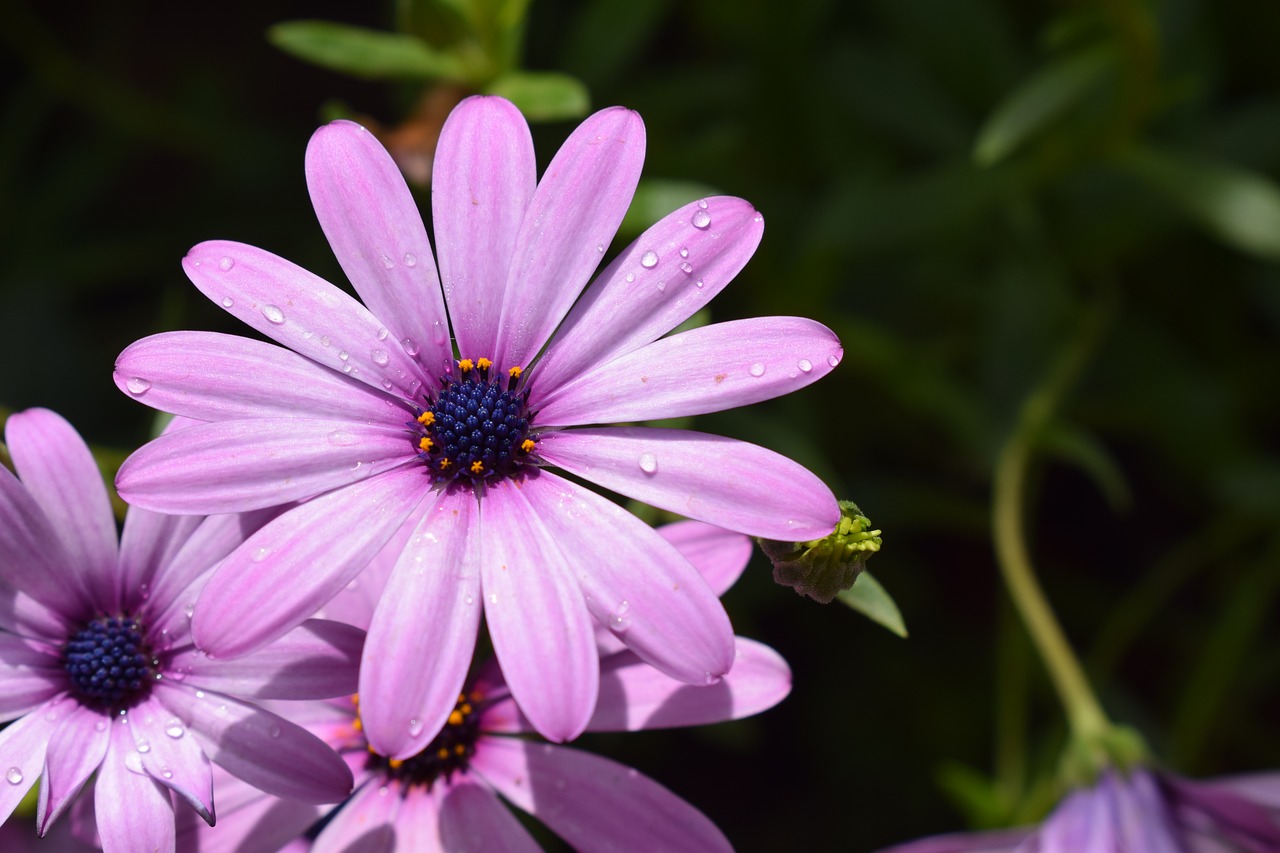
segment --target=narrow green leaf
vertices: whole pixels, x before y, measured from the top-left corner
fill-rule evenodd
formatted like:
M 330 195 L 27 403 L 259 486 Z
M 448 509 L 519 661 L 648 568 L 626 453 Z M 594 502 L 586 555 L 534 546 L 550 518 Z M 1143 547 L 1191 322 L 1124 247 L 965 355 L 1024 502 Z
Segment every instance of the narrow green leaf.
M 989 117 L 977 135 L 974 150 L 974 161 L 981 166 L 991 166 L 1003 160 L 1066 113 L 1086 95 L 1114 66 L 1114 53 L 1109 47 L 1094 47 L 1055 60 L 1036 72 L 1010 93 Z
M 551 121 L 579 118 L 586 114 L 590 106 L 589 94 L 585 84 L 570 75 L 553 72 L 528 72 L 516 71 L 501 75 L 487 86 L 488 94 L 499 95 L 513 102 L 530 121 Z
M 896 603 L 880 583 L 868 571 L 863 571 L 850 589 L 838 593 L 837 598 L 853 609 L 886 628 L 900 637 L 906 638 L 908 634 L 905 624 Z
M 438 78 L 461 80 L 465 78 L 463 65 L 452 55 L 435 50 L 413 35 L 379 31 L 326 21 L 303 20 L 279 23 L 268 29 L 268 39 L 275 46 L 299 58 L 340 72 L 367 79 L 431 79 Z
M 1120 161 L 1121 165 L 1173 202 L 1186 214 L 1225 242 L 1243 251 L 1272 260 L 1280 260 L 1280 188 L 1264 175 L 1230 164 L 1140 147 L 1128 152 Z
M 634 238 L 660 219 L 678 208 L 696 200 L 716 194 L 715 190 L 706 185 L 694 182 L 653 179 L 641 179 L 629 208 L 619 228 L 619 234 L 626 239 Z

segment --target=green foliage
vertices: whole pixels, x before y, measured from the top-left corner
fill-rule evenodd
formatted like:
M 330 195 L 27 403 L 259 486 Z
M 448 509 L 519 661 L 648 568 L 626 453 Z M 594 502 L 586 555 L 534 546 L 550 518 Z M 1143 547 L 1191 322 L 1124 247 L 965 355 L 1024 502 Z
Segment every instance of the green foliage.
M 299 58 L 340 72 L 367 79 L 410 80 L 428 80 L 435 79 L 462 80 L 467 76 L 463 64 L 457 57 L 435 50 L 418 38 L 405 34 L 384 32 L 330 22 L 301 20 L 278 24 L 268 29 L 268 38 L 277 47 Z
M 853 609 L 902 638 L 906 638 L 908 634 L 903 618 L 896 604 L 880 582 L 866 570 L 859 574 L 852 587 L 837 594 L 838 599 Z
M 589 93 L 581 81 L 571 76 L 559 73 L 509 72 L 493 80 L 487 87 L 487 93 L 504 97 L 516 104 L 530 121 L 555 121 L 582 117 L 588 112 L 590 105 Z

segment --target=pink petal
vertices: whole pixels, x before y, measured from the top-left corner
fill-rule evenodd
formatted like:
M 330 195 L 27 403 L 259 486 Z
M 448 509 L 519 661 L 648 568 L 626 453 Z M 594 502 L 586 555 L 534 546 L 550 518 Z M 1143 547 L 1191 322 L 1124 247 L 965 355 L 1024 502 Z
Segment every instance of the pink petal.
M 222 692 L 246 698 L 299 700 L 325 698 L 352 694 L 357 688 L 357 673 L 365 637 L 363 631 L 349 624 L 311 618 L 271 643 L 247 655 L 232 660 L 212 659 L 194 648 L 172 657 L 171 668 L 184 673 L 189 683 L 206 690 Z
M 142 592 L 147 592 L 150 612 L 154 612 L 157 605 L 153 589 L 159 577 L 167 585 L 171 583 L 167 570 L 183 547 L 205 520 L 200 516 L 176 516 L 157 513 L 137 507 L 130 507 L 126 514 L 121 538 L 119 568 L 117 580 L 117 598 L 121 603 L 122 608 L 131 610 L 141 604 Z
M 598 485 L 656 507 L 753 536 L 788 541 L 805 541 L 827 536 L 839 522 L 839 510 L 833 494 L 816 476 L 795 462 L 765 448 L 732 439 L 690 431 L 634 427 L 615 427 L 546 433 L 540 436 L 537 453 L 549 462 Z
M 214 765 L 213 771 L 214 784 L 218 798 L 218 821 L 216 827 L 211 828 L 198 818 L 192 810 L 182 809 L 176 815 L 178 849 L 195 853 L 243 853 L 290 850 L 286 845 L 300 836 L 328 811 L 328 807 L 279 799 L 265 794 Z M 301 850 L 311 849 L 309 844 Z
M 481 575 L 486 617 L 494 649 L 515 700 L 540 734 L 555 741 L 572 739 L 582 732 L 594 709 L 599 673 L 591 622 L 579 587 L 566 568 L 568 561 L 524 491 L 530 483 L 507 481 L 487 490 L 481 508 Z
M 212 769 L 208 758 L 193 737 L 186 736 L 186 728 L 181 719 L 165 706 L 165 700 L 174 692 L 162 684 L 146 702 L 130 710 L 126 719 L 144 770 L 156 781 L 172 790 L 211 826 L 214 822 L 214 811 Z M 181 707 L 184 698 L 179 694 L 178 702 Z
M 334 253 L 355 290 L 374 316 L 381 318 L 405 350 L 416 355 L 434 376 L 452 359 L 445 309 L 431 248 L 421 216 L 401 172 L 383 146 L 364 128 L 350 121 L 336 121 L 317 130 L 307 148 L 306 175 L 313 206 Z
M 101 843 L 104 851 L 121 851 L 140 850 L 170 853 L 175 849 L 175 827 L 173 803 L 169 790 L 144 773 L 127 767 L 138 753 L 126 726 L 114 725 L 109 730 L 111 735 L 108 753 L 95 782 L 94 804 Z
M 157 438 L 134 453 L 123 464 L 115 480 L 122 499 L 144 508 L 177 514 L 214 514 L 260 509 L 307 498 L 371 477 L 415 460 L 416 453 L 406 429 L 352 422 L 293 418 L 262 418 L 201 424 Z
M 120 390 L 152 407 L 205 421 L 216 421 L 258 417 L 320 416 L 327 419 L 371 421 L 397 426 L 410 417 L 404 403 L 381 388 L 375 390 L 349 376 L 282 347 L 243 337 L 210 332 L 182 331 L 154 335 L 132 343 L 117 358 L 113 379 Z
M 705 326 L 662 339 L 585 372 L 538 401 L 537 423 L 542 427 L 635 421 L 688 416 L 725 410 L 766 400 L 795 391 L 826 375 L 839 361 L 843 351 L 834 333 L 815 321 L 791 317 L 763 317 Z
M 193 615 L 192 632 L 198 647 L 219 657 L 237 657 L 265 645 L 308 618 L 362 570 L 419 502 L 428 497 L 426 479 L 418 466 L 408 466 L 318 497 L 291 510 L 258 531 L 225 560 L 203 590 Z
M 433 794 L 438 801 L 440 849 L 450 851 L 472 850 L 477 851 L 493 850 L 508 853 L 537 853 L 541 848 L 515 817 L 486 786 L 462 776 Z
M 67 689 L 67 675 L 60 655 L 50 646 L 0 631 L 0 684 L 4 684 L 0 696 L 0 721 L 11 720 L 28 713 Z
M 451 112 L 442 129 L 436 150 L 432 194 L 433 222 L 439 253 L 441 278 L 459 351 L 466 357 L 492 356 L 498 339 L 498 326 L 511 260 L 519 230 L 535 190 L 536 170 L 532 140 L 523 116 L 512 104 L 498 97 L 477 96 L 464 100 Z
M 1026 828 L 1017 828 L 995 831 L 953 833 L 929 837 L 884 849 L 879 853 L 1019 853 L 1027 849 L 1024 845 L 1029 841 L 1034 839 L 1034 831 Z
M 42 835 L 74 800 L 86 782 L 103 761 L 110 737 L 109 727 L 110 719 L 106 714 L 83 707 L 76 707 L 68 710 L 49 739 L 45 760 L 37 813 L 37 829 Z
M 118 535 L 103 476 L 87 445 L 73 427 L 59 415 L 46 409 L 30 409 L 10 416 L 5 425 L 5 436 L 15 469 L 27 490 L 60 535 L 60 544 L 70 561 L 63 571 L 77 573 L 99 607 L 116 608 L 114 583 L 117 566 Z
M 339 802 L 350 793 L 353 782 L 348 766 L 322 741 L 298 726 L 270 712 L 226 695 L 196 690 L 186 685 L 175 685 L 165 692 L 164 703 L 184 724 L 210 758 L 237 777 L 269 794 L 311 803 Z
M 741 575 L 754 551 L 754 544 L 748 536 L 698 521 L 681 521 L 658 527 L 657 531 L 662 537 L 675 546 L 682 556 L 689 560 L 717 596 L 723 596 Z
M 58 531 L 28 491 L 8 469 L 0 464 L 0 555 L 0 591 L 6 599 L 14 598 L 18 592 L 27 595 L 54 612 L 54 616 L 77 621 L 94 608 L 89 594 L 83 587 L 83 576 L 75 568 L 61 542 L 70 535 L 68 531 Z M 40 619 L 31 606 L 14 600 L 8 622 L 17 623 L 35 618 L 42 623 L 53 625 L 56 620 Z
M 362 723 L 371 748 L 390 758 L 407 758 L 423 750 L 438 733 L 453 710 L 471 664 L 481 614 L 479 508 L 470 489 L 445 492 L 413 532 L 380 599 L 370 627 L 360 677 L 359 694 L 362 699 Z
M 484 739 L 472 761 L 472 767 L 509 801 L 533 815 L 576 849 L 607 849 L 617 845 L 620 831 L 625 833 L 627 848 L 638 850 L 687 851 L 691 853 L 732 849 L 725 837 L 707 817 L 667 789 L 637 771 L 595 755 L 573 749 L 515 739 L 495 737 Z
M 0 730 L 0 750 L 5 768 L 6 784 L 0 787 L 0 822 L 5 822 L 43 772 L 48 744 L 54 732 L 64 717 L 79 707 L 75 700 L 65 696 L 51 701 Z
M 634 195 L 644 158 L 645 136 L 643 123 L 636 112 L 615 106 L 588 117 L 564 142 L 539 182 L 522 223 L 507 276 L 494 363 L 502 367 L 529 365 L 578 297 L 611 242 Z
M 623 731 L 703 725 L 751 716 L 774 706 L 788 695 L 791 685 L 791 672 L 785 661 L 771 648 L 745 638 L 736 638 L 736 654 L 731 670 L 716 685 L 692 686 L 668 677 L 628 652 L 603 660 L 599 700 L 595 714 L 587 727 L 592 731 Z
M 399 833 L 403 838 L 418 840 L 419 844 L 430 849 L 438 849 L 441 844 L 440 837 L 440 818 L 437 797 L 429 792 L 420 790 L 406 792 L 401 798 L 400 809 L 396 822 Z M 445 785 L 439 785 L 436 790 L 443 790 Z
M 356 791 L 350 799 L 337 810 L 311 846 L 311 853 L 394 853 L 397 848 L 398 813 L 403 801 L 398 791 L 373 779 Z M 424 850 L 434 850 L 427 839 L 405 839 L 405 851 L 417 845 Z
M 519 492 L 545 527 L 550 540 L 563 556 L 562 561 L 581 587 L 593 616 L 644 659 L 682 681 L 704 685 L 727 672 L 733 660 L 733 634 L 728 618 L 716 595 L 675 548 L 627 510 L 598 495 L 546 471 L 524 482 Z M 508 683 L 512 682 L 511 668 L 502 660 Z
M 748 202 L 733 197 L 712 197 L 679 209 L 652 226 L 605 269 L 569 313 L 530 378 L 534 400 L 595 367 L 659 339 L 706 305 L 745 265 L 759 244 L 763 230 L 763 219 Z M 690 265 L 687 274 L 681 265 Z
M 184 271 L 201 292 L 260 333 L 330 369 L 336 370 L 379 390 L 390 390 L 410 400 L 416 395 L 426 374 L 378 318 L 353 298 L 317 276 L 264 250 L 231 241 L 209 241 L 195 246 L 183 260 Z M 390 381 L 392 390 L 381 384 Z

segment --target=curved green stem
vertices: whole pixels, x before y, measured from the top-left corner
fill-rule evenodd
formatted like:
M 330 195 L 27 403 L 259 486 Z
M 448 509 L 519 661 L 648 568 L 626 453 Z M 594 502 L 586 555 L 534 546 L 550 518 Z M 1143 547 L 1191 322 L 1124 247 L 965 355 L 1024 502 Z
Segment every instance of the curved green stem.
M 998 455 L 994 478 L 992 526 L 997 560 L 1011 597 L 1047 669 L 1062 702 L 1073 734 L 1080 740 L 1090 743 L 1112 729 L 1036 578 L 1023 536 L 1024 492 L 1029 463 L 1037 441 L 1059 403 L 1084 366 L 1104 324 L 1105 311 L 1093 311 L 1086 319 L 1081 330 L 1042 384 L 1026 399 L 1013 433 Z

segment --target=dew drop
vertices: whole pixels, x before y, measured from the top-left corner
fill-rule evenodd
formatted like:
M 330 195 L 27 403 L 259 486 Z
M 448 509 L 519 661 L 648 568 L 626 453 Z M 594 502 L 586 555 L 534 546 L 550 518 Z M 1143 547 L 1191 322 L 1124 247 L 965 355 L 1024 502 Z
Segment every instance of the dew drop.
M 415 255 L 411 253 L 407 253 L 403 256 L 402 261 L 406 267 L 415 267 L 417 263 L 417 259 Z
M 393 387 L 393 383 L 387 379 L 382 379 L 381 383 L 385 390 L 390 391 Z
M 167 767 L 162 768 L 161 773 L 162 777 L 166 779 L 172 779 L 173 775 L 172 771 Z
M 166 735 L 174 739 L 179 739 L 183 737 L 185 733 L 185 729 L 178 719 L 172 718 L 168 723 L 165 729 Z
M 658 463 L 655 455 L 650 452 L 645 452 L 640 455 L 638 463 L 641 470 L 647 474 L 654 474 L 658 468 Z
M 490 604 L 496 605 L 498 602 L 498 597 L 496 593 L 491 593 L 489 596 L 489 600 Z
M 656 287 L 659 292 L 665 291 L 666 284 L 665 280 L 661 280 L 657 282 Z
M 706 686 L 715 685 L 721 681 L 721 677 L 709 671 L 704 671 L 704 679 Z
M 423 728 L 423 724 L 418 718 L 411 718 L 408 722 L 408 732 L 411 737 L 415 737 L 419 735 Z
M 347 351 L 343 350 L 338 353 L 339 359 L 344 362 L 349 361 L 350 355 Z
M 265 547 L 260 547 L 253 553 L 252 560 L 255 562 L 262 562 L 269 554 L 271 550 Z
M 282 733 L 281 726 L 273 724 L 268 728 L 268 736 L 272 739 L 278 739 Z
M 189 619 L 193 618 L 194 611 L 195 607 L 194 603 L 189 603 L 184 607 L 184 612 L 185 616 Z
M 203 700 L 206 696 L 205 692 L 201 690 L 197 690 L 195 695 L 197 699 Z M 264 548 L 260 550 L 265 550 Z
M 602 254 L 605 250 L 605 246 L 602 244 L 597 244 L 596 248 L 597 252 Z
M 220 270 L 224 272 L 230 271 L 235 266 L 235 262 L 232 258 L 223 256 L 220 260 L 218 265 Z
M 395 267 L 395 262 L 388 256 L 384 255 L 382 258 L 382 262 L 384 267 L 389 270 Z
M 706 210 L 708 207 L 708 202 L 704 199 L 702 199 L 697 202 L 697 206 L 702 210 Z
M 224 297 L 221 301 L 222 307 L 229 309 L 234 306 L 234 300 L 230 297 Z
M 659 259 L 657 253 L 652 250 L 644 252 L 640 261 L 642 266 L 647 269 L 651 269 L 657 265 Z
M 127 380 L 126 385 L 128 391 L 135 395 L 141 395 L 145 393 L 152 387 L 150 382 L 144 379 L 137 377 L 132 377 Z
M 8 768 L 5 779 L 12 785 L 18 785 L 23 781 L 24 777 L 20 769 L 14 765 Z
M 797 363 L 798 368 L 803 372 L 807 373 L 811 371 L 813 366 L 811 362 L 807 359 L 800 359 Z
M 344 373 L 349 374 L 353 372 L 353 367 L 349 364 L 344 364 L 342 369 Z
M 474 604 L 474 596 L 468 594 L 464 598 L 464 603 L 469 606 Z
M 326 335 L 321 335 L 320 342 L 322 346 L 326 347 L 330 346 L 330 338 Z
M 748 371 L 751 376 L 758 378 L 763 376 L 766 370 L 765 365 L 761 362 L 756 362 L 749 367 Z
M 407 354 L 412 357 L 416 357 L 420 353 L 420 348 L 418 344 L 409 338 L 405 338 L 401 342 L 404 349 Z
M 696 228 L 702 230 L 708 228 L 711 222 L 711 216 L 704 210 L 701 209 L 695 212 L 691 218 L 691 224 Z
M 371 351 L 370 356 L 371 360 L 377 365 L 384 366 L 388 364 L 389 360 L 389 355 L 387 350 L 378 348 Z
M 680 270 L 686 274 L 691 274 L 693 270 L 692 265 L 686 261 L 681 263 L 680 266 Z
M 840 358 L 836 355 L 830 355 L 827 359 L 827 363 L 832 367 L 836 367 L 840 362 Z
M 351 446 L 357 444 L 358 438 L 354 434 L 341 430 L 335 430 L 328 435 L 328 439 L 330 443 L 336 446 Z
M 107 727 L 107 721 L 100 719 L 95 722 L 94 729 L 99 732 L 105 731 Z
M 679 254 L 681 258 L 687 258 L 689 255 L 689 251 L 687 247 L 682 246 L 679 250 Z
M 142 775 L 146 775 L 141 758 L 137 752 L 130 751 L 125 754 L 124 762 L 127 769 L 136 774 Z
M 144 754 L 149 753 L 151 748 L 149 742 L 145 739 L 141 738 L 137 740 L 136 745 L 137 752 Z
M 376 337 L 378 341 L 382 341 L 386 339 L 389 333 L 387 329 L 384 327 L 378 330 Z
M 625 275 L 625 280 L 630 283 L 635 281 L 635 276 L 632 272 Z
M 285 316 L 283 312 L 279 307 L 272 304 L 268 304 L 263 306 L 261 310 L 264 317 L 273 324 L 278 325 L 285 323 Z
M 704 287 L 704 281 L 702 278 L 698 278 L 695 282 L 695 286 L 698 288 Z

